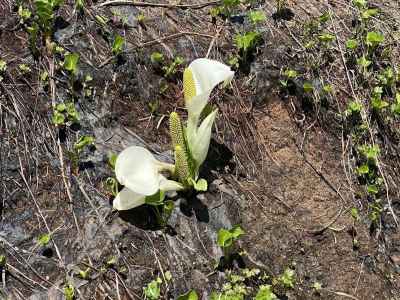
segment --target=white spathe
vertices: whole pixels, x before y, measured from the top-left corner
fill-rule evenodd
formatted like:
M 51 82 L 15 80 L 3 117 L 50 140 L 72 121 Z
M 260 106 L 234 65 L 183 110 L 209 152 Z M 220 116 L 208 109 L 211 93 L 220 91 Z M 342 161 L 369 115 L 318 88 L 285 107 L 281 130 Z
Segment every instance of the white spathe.
M 165 191 L 174 191 L 183 189 L 183 186 L 179 183 L 165 178 L 160 172 L 164 170 L 172 170 L 174 166 L 156 160 L 152 153 L 148 150 L 142 147 L 136 146 L 131 146 L 122 151 L 118 156 L 115 165 L 115 171 L 117 180 L 123 185 L 125 186 L 117 195 L 113 202 L 113 207 L 119 210 L 127 210 L 144 204 L 146 196 L 152 196 L 160 190 Z
M 219 83 L 223 82 L 227 84 L 232 80 L 234 73 L 230 68 L 230 67 L 224 64 L 217 61 L 205 58 L 200 58 L 193 61 L 189 64 L 188 68 L 191 72 L 194 81 L 195 87 L 195 96 L 190 99 L 186 104 L 189 115 L 195 116 L 199 117 L 202 111 L 207 104 L 209 98 L 212 91 Z
M 212 91 L 218 84 L 222 82 L 226 85 L 232 80 L 234 73 L 230 68 L 230 67 L 217 61 L 204 58 L 195 59 L 188 67 L 195 85 L 195 95 L 186 101 L 186 107 L 188 111 L 187 136 L 189 147 L 198 168 L 204 161 L 208 152 L 211 136 L 211 129 L 216 116 L 216 111 L 213 112 L 206 117 L 198 127 L 198 125 L 201 113 L 207 104 Z

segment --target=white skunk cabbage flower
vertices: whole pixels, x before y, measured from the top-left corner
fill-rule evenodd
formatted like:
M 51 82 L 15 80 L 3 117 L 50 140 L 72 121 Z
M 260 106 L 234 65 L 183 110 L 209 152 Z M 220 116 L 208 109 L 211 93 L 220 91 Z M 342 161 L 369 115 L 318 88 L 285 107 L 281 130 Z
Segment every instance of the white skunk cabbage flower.
M 185 104 L 188 111 L 187 136 L 189 147 L 192 155 L 198 167 L 203 163 L 207 155 L 211 137 L 211 129 L 216 116 L 216 110 L 207 116 L 198 128 L 200 116 L 203 110 L 207 104 L 212 91 L 218 84 L 222 82 L 226 85 L 232 80 L 234 73 L 228 66 L 217 61 L 204 58 L 200 58 L 193 61 L 184 72 L 183 82 L 184 88 Z
M 113 202 L 113 207 L 118 210 L 126 210 L 134 208 L 145 203 L 146 196 L 150 196 L 155 194 L 159 191 L 173 191 L 182 190 L 183 186 L 179 183 L 168 179 L 163 176 L 160 172 L 167 170 L 172 173 L 175 167 L 173 165 L 161 162 L 155 159 L 151 152 L 142 147 L 135 146 L 131 146 L 122 151 L 118 156 L 115 165 L 115 169 L 116 177 L 120 184 L 124 185 L 124 187 L 117 195 Z

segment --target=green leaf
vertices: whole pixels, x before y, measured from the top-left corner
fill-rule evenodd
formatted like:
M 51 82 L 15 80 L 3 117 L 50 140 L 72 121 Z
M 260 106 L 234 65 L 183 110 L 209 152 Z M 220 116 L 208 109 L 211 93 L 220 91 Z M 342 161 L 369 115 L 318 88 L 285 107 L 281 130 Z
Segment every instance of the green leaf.
M 375 47 L 382 43 L 384 40 L 385 39 L 383 34 L 376 32 L 371 31 L 373 32 L 368 32 L 367 35 L 366 40 L 366 44 L 371 47 Z
M 80 56 L 76 53 L 70 53 L 65 56 L 63 65 L 65 69 L 75 75 L 77 74 L 78 70 L 78 64 Z
M 365 7 L 366 7 L 367 3 L 367 1 L 365 0 L 353 0 L 353 4 L 358 8 L 361 9 Z
M 326 12 L 322 14 L 319 18 L 319 22 L 322 23 L 326 23 L 330 18 L 330 13 L 328 12 Z
M 88 279 L 89 275 L 90 268 L 87 268 L 85 271 L 81 270 L 79 270 L 79 276 L 83 279 L 85 280 Z
M 369 171 L 369 167 L 368 164 L 365 164 L 361 165 L 361 166 L 357 168 L 357 174 L 360 175 L 364 175 L 368 174 L 370 170 Z
M 257 32 L 253 31 L 244 34 L 240 34 L 235 36 L 234 41 L 237 48 L 245 52 L 249 51 L 255 48 L 258 43 L 260 42 L 261 38 L 261 34 Z
M 208 185 L 207 181 L 204 179 L 200 179 L 196 182 L 191 178 L 190 177 L 190 181 L 196 191 L 207 191 Z
M 363 145 L 358 148 L 358 149 L 365 157 L 366 158 L 371 161 L 376 161 L 377 158 L 380 152 L 380 150 L 378 146 L 376 145 L 373 146 L 369 145 Z
M 158 300 L 160 296 L 160 286 L 161 282 L 162 282 L 160 278 L 157 278 L 157 279 L 150 282 L 144 289 L 144 293 L 148 300 Z
M 303 89 L 305 93 L 311 93 L 314 89 L 313 85 L 311 85 L 313 84 L 309 82 L 305 82 L 303 85 Z
M 312 287 L 316 292 L 319 292 L 322 288 L 322 286 L 320 282 L 314 282 L 314 285 L 313 283 Z
M 22 24 L 30 18 L 32 14 L 30 10 L 20 5 L 18 8 L 18 14 L 21 19 L 20 22 Z
M 122 52 L 125 41 L 123 37 L 119 35 L 116 35 L 116 36 L 113 43 L 112 47 L 112 51 L 114 55 L 118 55 Z
M 91 136 L 88 136 L 84 135 L 86 136 L 81 136 L 78 140 L 74 145 L 74 149 L 79 152 L 80 151 L 85 147 L 91 145 L 93 145 L 95 142 L 95 138 Z
M 222 228 L 218 231 L 217 240 L 217 244 L 222 248 L 226 248 L 231 246 L 235 240 L 236 240 L 245 233 L 243 229 L 238 225 L 236 225 L 229 230 Z
M 296 70 L 288 69 L 286 70 L 285 70 L 284 74 L 288 79 L 292 79 L 297 78 L 298 74 L 298 72 Z
M 258 23 L 263 22 L 266 20 L 266 16 L 264 12 L 259 10 L 255 11 L 250 11 L 248 14 L 248 16 L 251 22 L 255 25 Z
M 226 248 L 231 246 L 233 241 L 231 232 L 228 230 L 222 228 L 218 231 L 217 242 L 218 246 L 219 246 L 222 248 Z
M 379 193 L 379 191 L 378 186 L 374 184 L 371 184 L 367 186 L 367 192 L 370 194 L 375 195 Z
M 74 298 L 74 286 L 72 284 L 68 283 L 64 286 L 63 293 L 64 291 L 64 295 L 66 299 L 67 300 L 73 300 Z
M 152 63 L 155 64 L 157 63 L 160 64 L 164 61 L 164 55 L 162 53 L 158 52 L 154 52 L 152 53 L 150 58 Z
M 233 238 L 234 239 L 236 240 L 237 239 L 241 236 L 245 234 L 245 232 L 239 225 L 235 225 L 230 231 Z
M 0 255 L 0 267 L 3 267 L 3 269 L 6 265 L 6 260 L 7 262 L 6 257 L 5 255 Z
M 353 207 L 350 212 L 352 217 L 353 217 L 354 220 L 359 221 L 360 219 L 359 213 L 357 208 Z
M 198 296 L 196 292 L 197 291 L 192 290 L 183 295 L 178 296 L 177 300 L 198 300 Z
M 54 111 L 52 118 L 52 123 L 55 125 L 64 125 L 65 123 L 65 118 L 63 114 L 57 111 Z
M 165 193 L 162 191 L 160 190 L 154 194 L 150 196 L 146 196 L 145 199 L 145 203 L 151 205 L 155 206 L 162 205 L 164 201 L 165 197 Z
M 294 270 L 290 269 L 291 268 L 286 268 L 284 272 L 279 278 L 284 287 L 288 288 L 292 288 L 294 287 L 295 279 L 295 274 Z
M 272 288 L 270 285 L 261 285 L 254 299 L 255 300 L 273 300 L 278 299 L 276 295 L 273 293 Z
M 348 39 L 346 42 L 346 48 L 350 50 L 355 50 L 358 46 L 358 41 L 354 39 Z
M 51 238 L 50 234 L 44 234 L 40 236 L 39 235 L 38 242 L 41 246 L 45 246 L 49 243 Z
M 327 42 L 325 43 L 331 42 L 335 40 L 335 36 L 331 34 L 327 33 L 322 33 L 324 34 L 319 35 L 319 40 L 323 42 Z
M 365 20 L 369 19 L 369 18 L 378 14 L 379 12 L 379 10 L 374 8 L 375 9 L 368 9 L 362 12 L 361 14 L 361 18 Z
M 364 56 L 361 57 L 357 59 L 357 64 L 362 67 L 366 68 L 372 64 L 372 61 L 369 60 Z
M 371 103 L 373 108 L 374 109 L 378 111 L 379 111 L 389 106 L 389 103 L 385 101 L 380 98 L 375 97 L 371 99 Z
M 108 162 L 111 168 L 114 169 L 115 169 L 115 165 L 117 158 L 117 154 L 113 153 L 109 153 L 108 156 Z

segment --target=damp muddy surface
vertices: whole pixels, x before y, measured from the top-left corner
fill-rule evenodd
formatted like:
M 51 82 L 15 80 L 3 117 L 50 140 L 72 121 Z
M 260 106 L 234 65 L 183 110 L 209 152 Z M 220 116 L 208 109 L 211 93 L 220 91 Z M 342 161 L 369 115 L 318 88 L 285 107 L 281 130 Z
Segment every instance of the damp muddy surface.
M 0 297 L 12 299 L 63 299 L 67 282 L 74 287 L 76 299 L 145 299 L 143 288 L 158 276 L 163 280 L 160 299 L 174 299 L 192 289 L 197 291 L 200 299 L 209 299 L 213 291 L 220 291 L 228 279 L 228 273 L 257 268 L 267 275 L 266 280 L 246 282 L 251 292 L 245 299 L 252 299 L 259 284 L 270 284 L 288 269 L 295 271 L 293 288 L 275 290 L 279 299 L 398 299 L 400 295 L 400 233 L 394 216 L 400 217 L 400 198 L 397 190 L 399 158 L 397 144 L 385 152 L 383 163 L 390 176 L 387 193 L 391 205 L 383 207 L 378 226 L 373 226 L 367 211 L 368 200 L 359 193 L 360 188 L 350 173 L 348 165 L 352 160 L 346 135 L 341 129 L 337 108 L 343 108 L 349 95 L 338 52 L 333 56 L 334 62 L 322 70 L 338 92 L 316 110 L 303 95 L 295 95 L 302 83 L 292 82 L 294 93 L 282 93 L 281 80 L 282 69 L 303 68 L 308 57 L 300 39 L 304 23 L 330 10 L 337 36 L 343 43 L 351 26 L 352 11 L 345 1 L 332 1 L 325 5 L 310 0 L 288 1 L 286 9 L 277 13 L 274 3 L 258 1 L 242 5 L 230 19 L 212 18 L 208 12 L 215 4 L 197 7 L 195 2 L 180 3 L 189 7 L 147 5 L 103 5 L 89 0 L 80 14 L 69 1 L 60 8 L 52 40 L 64 50 L 49 55 L 40 43 L 41 56 L 34 58 L 29 47 L 28 24 L 21 23 L 16 2 L 7 0 L 0 3 L 0 58 L 8 63 L 0 84 L 0 195 L 1 200 L 0 250 L 5 260 L 1 265 Z M 117 212 L 112 209 L 113 196 L 106 185 L 107 178 L 115 175 L 108 162 L 110 153 L 118 153 L 131 144 L 147 147 L 162 161 L 173 162 L 168 129 L 168 116 L 173 110 L 185 115 L 181 81 L 183 69 L 195 58 L 206 56 L 227 63 L 235 53 L 234 35 L 255 29 L 246 16 L 250 9 L 262 9 L 268 18 L 256 27 L 262 37 L 251 58 L 238 68 L 230 88 L 214 90 L 211 101 L 219 111 L 208 157 L 202 171 L 209 184 L 208 192 L 193 194 L 177 194 L 170 196 L 176 205 L 166 226 L 159 226 L 154 208 L 144 205 L 129 211 Z M 238 224 L 246 231 L 235 246 L 235 259 L 224 265 L 224 253 L 216 242 L 218 230 Z M 62 102 L 73 102 L 79 115 L 79 123 L 62 126 L 52 124 L 53 105 Z M 395 0 L 373 3 L 385 12 L 384 25 L 393 26 L 393 35 L 398 34 L 398 4 Z M 151 61 L 151 54 L 156 51 L 162 53 L 169 64 L 179 55 L 184 61 L 171 76 L 166 77 L 158 65 Z M 79 70 L 73 81 L 62 66 L 64 51 L 80 53 Z M 95 145 L 84 149 L 75 162 L 69 154 L 78 138 L 83 135 L 94 136 Z M 112 43 L 117 33 L 125 38 L 124 52 L 117 56 L 112 55 Z M 355 206 L 360 210 L 358 219 L 350 213 Z M 20 64 L 28 65 L 31 71 L 21 72 Z M 108 20 L 105 24 L 98 23 L 100 15 Z M 398 41 L 392 45 L 394 52 L 399 50 Z M 79 271 L 87 271 L 87 276 L 81 276 Z M 27 2 L 25 7 L 32 8 L 33 3 Z M 315 283 L 323 287 L 316 291 Z M 137 21 L 142 14 L 146 20 Z

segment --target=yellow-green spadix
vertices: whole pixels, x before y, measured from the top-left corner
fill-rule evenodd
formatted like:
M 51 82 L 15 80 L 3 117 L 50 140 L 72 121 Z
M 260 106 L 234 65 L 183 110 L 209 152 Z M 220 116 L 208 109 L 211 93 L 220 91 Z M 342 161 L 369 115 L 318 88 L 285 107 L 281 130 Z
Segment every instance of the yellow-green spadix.
M 193 61 L 184 72 L 183 82 L 184 86 L 185 105 L 188 112 L 187 135 L 188 144 L 192 155 L 198 167 L 202 164 L 207 156 L 211 135 L 211 129 L 216 116 L 216 110 L 206 117 L 198 127 L 198 125 L 201 113 L 207 104 L 213 89 L 220 83 L 228 84 L 232 80 L 234 73 L 229 66 L 214 60 L 204 58 L 200 58 Z
M 155 194 L 159 191 L 173 191 L 182 190 L 183 186 L 179 183 L 165 178 L 160 172 L 165 171 L 174 172 L 174 165 L 161 162 L 156 159 L 150 151 L 142 147 L 136 146 L 131 146 L 122 151 L 118 156 L 115 165 L 115 171 L 116 177 L 120 184 L 124 185 L 124 187 L 117 195 L 113 202 L 113 207 L 118 210 L 127 210 L 144 204 L 146 196 L 150 196 Z

